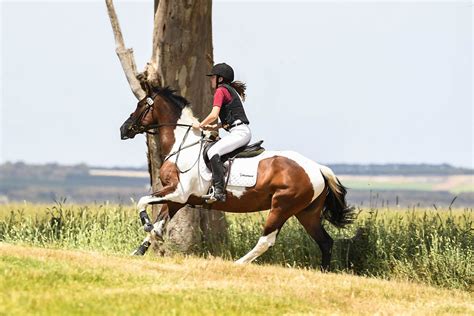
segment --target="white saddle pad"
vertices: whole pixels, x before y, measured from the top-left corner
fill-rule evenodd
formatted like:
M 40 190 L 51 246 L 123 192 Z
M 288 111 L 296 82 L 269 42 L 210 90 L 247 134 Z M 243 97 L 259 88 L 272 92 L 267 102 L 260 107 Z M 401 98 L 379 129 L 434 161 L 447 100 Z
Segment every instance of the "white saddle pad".
M 230 177 L 228 184 L 230 186 L 247 187 L 251 187 L 255 185 L 257 180 L 257 176 L 258 166 L 260 161 L 271 156 L 270 152 L 265 151 L 261 154 L 255 157 L 249 158 L 242 158 L 234 159 L 232 163 Z M 203 179 L 207 181 L 211 181 L 212 177 L 212 172 L 207 167 L 202 157 L 200 159 L 200 174 Z M 223 164 L 227 170 L 229 163 L 228 161 Z M 227 171 L 225 177 L 227 182 Z

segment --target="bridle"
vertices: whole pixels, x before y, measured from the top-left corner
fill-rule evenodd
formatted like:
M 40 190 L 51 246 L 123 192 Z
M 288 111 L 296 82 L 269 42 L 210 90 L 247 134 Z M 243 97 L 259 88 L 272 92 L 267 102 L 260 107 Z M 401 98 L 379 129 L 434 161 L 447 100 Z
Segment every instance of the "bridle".
M 176 162 L 175 162 L 177 170 L 182 174 L 186 173 L 192 169 L 196 165 L 199 160 L 203 146 L 204 142 L 206 140 L 205 136 L 203 132 L 201 132 L 201 138 L 197 141 L 191 144 L 184 146 L 184 144 L 193 126 L 189 124 L 173 123 L 163 123 L 151 124 L 146 126 L 142 125 L 142 121 L 148 114 L 153 108 L 154 102 L 152 97 L 146 96 L 146 108 L 135 118 L 131 124 L 130 128 L 133 132 L 138 133 L 145 133 L 153 135 L 159 134 L 158 129 L 165 126 L 169 126 L 186 127 L 187 130 L 184 136 L 178 149 L 172 153 L 168 154 L 162 162 L 166 161 L 172 157 L 176 155 Z M 198 156 L 196 160 L 191 167 L 183 171 L 179 168 L 178 163 L 179 156 L 181 151 L 194 146 L 200 143 L 200 148 Z M 150 131 L 152 130 L 158 130 L 156 131 Z

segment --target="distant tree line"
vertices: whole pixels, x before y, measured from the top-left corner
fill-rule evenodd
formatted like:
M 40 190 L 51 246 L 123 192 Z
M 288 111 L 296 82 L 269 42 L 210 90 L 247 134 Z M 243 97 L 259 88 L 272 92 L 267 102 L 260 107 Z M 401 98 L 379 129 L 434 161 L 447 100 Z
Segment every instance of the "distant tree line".
M 364 165 L 362 164 L 327 164 L 334 171 L 336 175 L 340 174 L 353 175 L 467 175 L 474 174 L 474 169 L 455 167 L 448 164 L 370 164 Z

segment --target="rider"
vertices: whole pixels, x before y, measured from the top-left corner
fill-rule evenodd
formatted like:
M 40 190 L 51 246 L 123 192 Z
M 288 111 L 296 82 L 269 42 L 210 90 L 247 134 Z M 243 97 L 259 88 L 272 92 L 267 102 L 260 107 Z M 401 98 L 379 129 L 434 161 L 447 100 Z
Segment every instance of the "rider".
M 230 152 L 249 143 L 251 138 L 251 132 L 248 126 L 249 122 L 245 113 L 242 100 L 245 100 L 245 95 L 246 85 L 239 81 L 234 81 L 234 72 L 231 66 L 225 63 L 221 63 L 215 65 L 209 75 L 211 82 L 211 87 L 215 90 L 212 110 L 208 116 L 200 123 L 192 124 L 195 129 L 207 129 L 216 130 L 222 127 L 230 133 L 216 142 L 209 150 L 207 154 L 210 160 L 212 172 L 213 194 L 207 202 L 210 203 L 217 201 L 225 202 L 226 196 L 224 189 L 224 176 L 223 163 L 220 157 Z M 218 117 L 221 123 L 211 125 Z

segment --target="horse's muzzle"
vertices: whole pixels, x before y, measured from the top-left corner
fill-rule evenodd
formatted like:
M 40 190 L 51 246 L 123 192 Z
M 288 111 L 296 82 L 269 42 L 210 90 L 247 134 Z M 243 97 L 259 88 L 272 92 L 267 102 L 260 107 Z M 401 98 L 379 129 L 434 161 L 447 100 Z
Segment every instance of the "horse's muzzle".
M 132 130 L 133 121 L 132 117 L 129 117 L 122 125 L 120 128 L 121 139 L 124 140 L 128 139 L 132 139 L 135 137 L 136 133 Z

